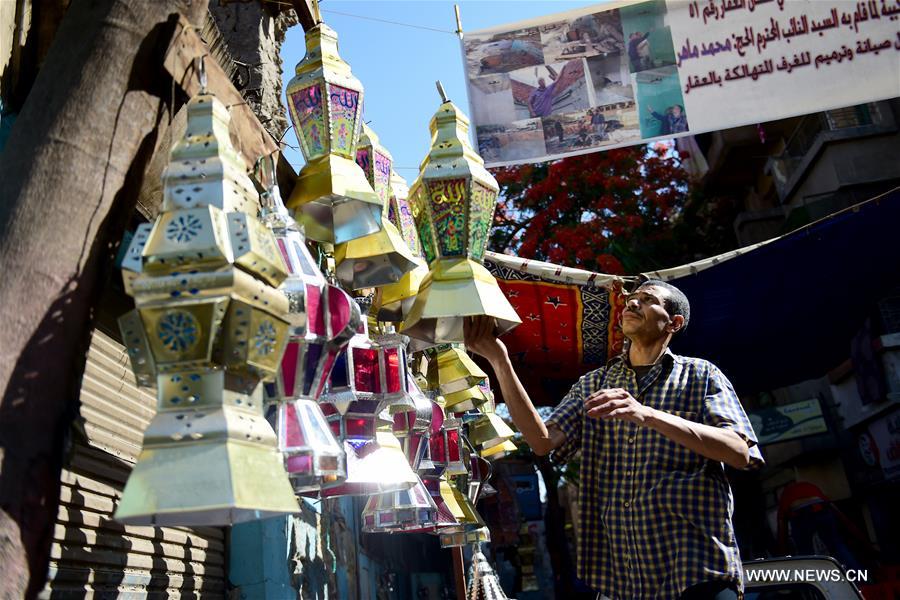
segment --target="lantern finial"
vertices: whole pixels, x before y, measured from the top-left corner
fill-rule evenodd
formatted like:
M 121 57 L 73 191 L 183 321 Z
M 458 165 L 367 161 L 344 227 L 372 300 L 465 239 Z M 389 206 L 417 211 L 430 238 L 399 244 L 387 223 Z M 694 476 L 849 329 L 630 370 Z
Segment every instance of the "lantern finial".
M 441 98 L 443 103 L 449 102 L 449 100 L 446 93 L 441 81 L 437 80 L 435 83 L 439 94 Z

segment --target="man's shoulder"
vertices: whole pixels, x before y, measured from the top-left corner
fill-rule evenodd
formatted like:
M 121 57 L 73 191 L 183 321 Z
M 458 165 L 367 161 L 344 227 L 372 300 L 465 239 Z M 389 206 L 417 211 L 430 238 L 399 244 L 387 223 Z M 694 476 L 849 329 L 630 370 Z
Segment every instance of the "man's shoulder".
M 707 375 L 711 373 L 720 372 L 719 368 L 714 364 L 708 360 L 702 358 L 680 355 L 670 352 L 673 362 L 682 368 L 687 370 L 692 373 Z

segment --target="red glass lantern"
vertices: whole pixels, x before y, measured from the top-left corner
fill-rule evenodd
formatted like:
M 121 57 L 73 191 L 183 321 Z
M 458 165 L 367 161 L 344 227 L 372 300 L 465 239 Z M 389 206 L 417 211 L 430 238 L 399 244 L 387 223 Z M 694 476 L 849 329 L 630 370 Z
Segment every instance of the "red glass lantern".
M 431 459 L 437 464 L 443 465 L 445 475 L 464 475 L 468 473 L 465 461 L 465 452 L 463 447 L 462 422 L 450 413 L 444 420 L 443 426 L 438 434 L 430 438 Z M 441 398 L 437 402 L 441 404 Z

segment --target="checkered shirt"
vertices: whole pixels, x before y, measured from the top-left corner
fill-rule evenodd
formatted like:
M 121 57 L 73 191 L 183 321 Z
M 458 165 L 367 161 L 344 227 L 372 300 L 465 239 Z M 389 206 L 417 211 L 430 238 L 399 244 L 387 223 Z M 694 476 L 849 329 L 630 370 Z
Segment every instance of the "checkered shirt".
M 623 388 L 644 405 L 693 421 L 737 432 L 750 446 L 750 469 L 763 465 L 754 431 L 729 381 L 718 368 L 705 360 L 679 356 L 668 350 L 639 384 L 624 355 L 611 359 L 607 365 L 580 378 L 546 421 L 564 431 L 567 441 L 554 452 L 554 460 L 565 461 L 581 450 L 579 503 L 582 512 L 579 536 L 578 575 L 589 585 L 613 600 L 644 598 L 674 599 L 693 584 L 720 579 L 735 581 L 743 589 L 741 562 L 732 524 L 733 498 L 722 463 L 712 461 L 674 442 L 654 430 L 621 420 L 603 420 L 586 417 L 584 401 L 593 392 L 608 388 Z

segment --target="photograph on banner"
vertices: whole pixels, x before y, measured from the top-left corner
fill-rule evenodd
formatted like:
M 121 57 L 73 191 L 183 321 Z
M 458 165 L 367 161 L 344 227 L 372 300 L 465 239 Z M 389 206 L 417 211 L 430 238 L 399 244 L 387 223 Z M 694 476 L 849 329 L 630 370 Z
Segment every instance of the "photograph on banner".
M 670 27 L 668 26 L 666 4 L 664 0 L 655 0 L 622 7 L 619 12 L 624 37 L 626 41 L 630 69 L 633 73 L 676 64 L 676 56 Z
M 547 151 L 545 145 L 542 120 L 536 118 L 522 120 L 503 125 L 479 127 L 477 131 L 477 141 L 482 158 L 487 162 L 502 160 L 520 160 L 545 155 Z
M 613 53 L 618 54 L 624 53 L 625 47 L 622 27 L 617 10 L 613 10 L 580 16 L 574 18 L 545 24 L 540 27 L 540 32 L 545 62 L 557 62 L 575 58 L 588 57 Z
M 684 107 L 684 101 L 676 67 L 663 67 L 656 69 L 646 70 L 633 75 L 637 92 L 637 102 L 643 112 L 640 116 L 640 128 L 642 137 L 649 138 L 689 132 L 687 117 Z
M 555 114 L 573 113 L 585 110 L 590 107 L 589 88 L 585 74 L 585 64 L 583 59 L 575 59 L 562 63 L 558 63 L 516 70 L 509 73 L 514 101 L 518 107 L 524 106 L 529 117 L 534 118 L 546 117 Z
M 491 74 L 503 73 L 529 66 L 544 65 L 544 57 L 539 29 L 535 27 L 486 36 L 467 36 L 464 43 L 467 68 L 470 78 Z
M 640 127 L 634 101 L 596 107 L 580 113 L 572 113 L 542 118 L 545 144 L 547 154 L 556 155 L 609 145 L 620 144 L 639 141 L 641 137 Z

